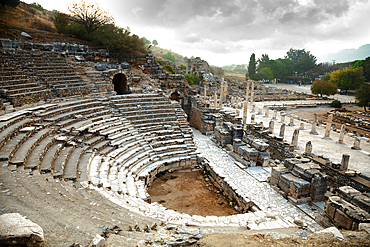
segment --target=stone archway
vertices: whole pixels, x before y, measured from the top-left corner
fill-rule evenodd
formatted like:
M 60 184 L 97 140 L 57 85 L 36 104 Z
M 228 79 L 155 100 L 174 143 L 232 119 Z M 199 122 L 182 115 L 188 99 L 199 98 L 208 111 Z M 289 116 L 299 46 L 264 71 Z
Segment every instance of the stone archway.
M 176 100 L 174 101 L 180 102 L 180 96 L 178 92 L 176 91 L 177 92 L 173 92 L 170 97 L 171 100 Z
M 114 86 L 114 91 L 116 91 L 118 96 L 119 95 L 127 94 L 129 93 L 129 89 L 127 81 L 126 75 L 122 73 L 117 73 L 113 78 L 112 82 Z

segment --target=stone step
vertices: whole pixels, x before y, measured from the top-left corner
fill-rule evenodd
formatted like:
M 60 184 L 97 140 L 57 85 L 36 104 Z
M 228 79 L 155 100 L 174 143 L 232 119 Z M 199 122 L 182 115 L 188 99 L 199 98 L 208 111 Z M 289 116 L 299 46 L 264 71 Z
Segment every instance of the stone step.
M 71 180 L 76 180 L 78 176 L 78 166 L 82 155 L 85 149 L 80 147 L 76 148 L 71 152 L 71 153 L 69 158 L 65 164 L 63 175 L 63 178 Z
M 81 156 L 80 160 L 78 164 L 78 177 L 77 181 L 81 183 L 86 183 L 89 181 L 88 174 L 88 167 L 93 158 L 95 154 L 94 152 L 90 151 L 85 151 Z
M 15 153 L 13 158 L 11 159 L 9 163 L 11 164 L 20 165 L 24 165 L 28 157 L 32 151 L 39 143 L 42 140 L 48 135 L 52 135 L 53 133 L 51 129 L 47 128 L 38 132 L 32 136 L 27 139 L 19 148 Z
M 53 164 L 58 155 L 62 149 L 63 145 L 64 144 L 58 143 L 54 143 L 46 152 L 43 158 L 42 159 L 40 167 L 40 172 L 42 173 L 46 173 L 51 172 Z
M 11 138 L 11 136 L 17 133 L 19 129 L 24 128 L 22 127 L 30 126 L 34 121 L 30 119 L 26 118 L 15 123 L 4 129 L 0 132 L 0 148 L 5 145 L 7 141 Z
M 51 171 L 52 171 L 52 176 L 53 174 L 54 178 L 61 177 L 63 176 L 65 166 L 68 161 L 69 157 L 71 154 L 71 153 L 75 148 L 75 146 L 64 146 L 60 152 L 59 151 L 58 157 L 56 157 L 53 163 Z
M 27 132 L 29 133 L 19 133 L 19 134 L 14 136 L 1 148 L 0 153 L 0 161 L 4 161 L 11 160 L 14 154 L 20 146 L 31 134 L 31 132 Z
M 45 153 L 50 146 L 55 143 L 55 136 L 53 135 L 49 136 L 48 136 L 39 143 L 31 152 L 26 160 L 25 165 L 24 167 L 27 169 L 33 169 L 40 166 L 41 159 L 44 157 Z

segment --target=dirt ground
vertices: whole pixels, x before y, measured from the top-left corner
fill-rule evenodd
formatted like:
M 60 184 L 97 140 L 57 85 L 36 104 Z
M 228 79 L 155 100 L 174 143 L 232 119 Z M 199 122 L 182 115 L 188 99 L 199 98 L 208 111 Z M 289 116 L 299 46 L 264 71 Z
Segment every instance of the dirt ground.
M 333 235 L 329 233 L 321 233 L 309 235 L 306 239 L 294 238 L 287 238 L 275 239 L 271 236 L 264 234 L 258 233 L 250 235 L 236 234 L 210 234 L 206 235 L 198 242 L 199 246 L 206 247 L 234 247 L 243 246 L 264 247 L 279 246 L 283 247 L 292 246 L 308 246 L 327 247 L 336 246 L 340 247 L 353 246 L 370 246 L 370 240 L 369 235 L 363 232 L 348 232 L 348 234 L 344 233 L 345 240 L 341 240 L 333 238 Z
M 147 190 L 151 197 L 152 202 L 159 202 L 167 208 L 191 215 L 212 216 L 226 216 L 239 213 L 237 211 L 230 207 L 225 197 L 221 195 L 217 188 L 209 181 L 206 181 L 201 174 L 201 171 L 193 171 L 189 172 L 179 171 L 174 171 L 176 172 L 167 173 L 163 176 L 155 179 L 152 186 Z

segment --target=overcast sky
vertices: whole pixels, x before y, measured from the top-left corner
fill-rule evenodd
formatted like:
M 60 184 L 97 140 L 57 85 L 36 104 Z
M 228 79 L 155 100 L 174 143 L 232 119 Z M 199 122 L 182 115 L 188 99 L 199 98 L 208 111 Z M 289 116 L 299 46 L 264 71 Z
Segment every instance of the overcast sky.
M 151 40 L 157 39 L 160 47 L 168 49 L 185 56 L 198 56 L 207 61 L 212 65 L 221 66 L 231 64 L 249 63 L 250 54 L 255 53 L 258 59 L 262 54 L 268 54 L 271 59 L 283 58 L 286 53 L 290 48 L 307 50 L 317 57 L 329 53 L 335 53 L 342 49 L 357 48 L 370 42 L 370 0 L 211 0 L 90 0 L 90 2 L 97 3 L 114 16 L 116 24 L 121 27 L 129 27 L 133 33 Z M 67 7 L 72 0 L 57 1 L 43 0 L 26 0 L 27 3 L 36 2 L 49 10 L 56 9 L 63 12 L 67 12 Z

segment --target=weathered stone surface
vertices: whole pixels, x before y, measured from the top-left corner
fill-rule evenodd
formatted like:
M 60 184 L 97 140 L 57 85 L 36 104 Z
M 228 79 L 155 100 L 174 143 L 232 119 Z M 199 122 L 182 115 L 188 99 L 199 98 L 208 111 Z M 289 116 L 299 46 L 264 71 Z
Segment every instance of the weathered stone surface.
M 105 238 L 104 238 L 97 234 L 92 241 L 89 246 L 90 247 L 104 247 L 106 242 Z
M 361 195 L 361 192 L 349 186 L 343 186 L 338 188 L 338 195 L 344 199 L 345 200 L 349 202 L 351 201 L 354 196 Z
M 0 216 L 0 246 L 23 245 L 31 246 L 32 247 L 41 246 L 44 240 L 43 230 L 41 227 L 29 220 L 17 213 L 12 213 L 10 214 L 5 214 Z

